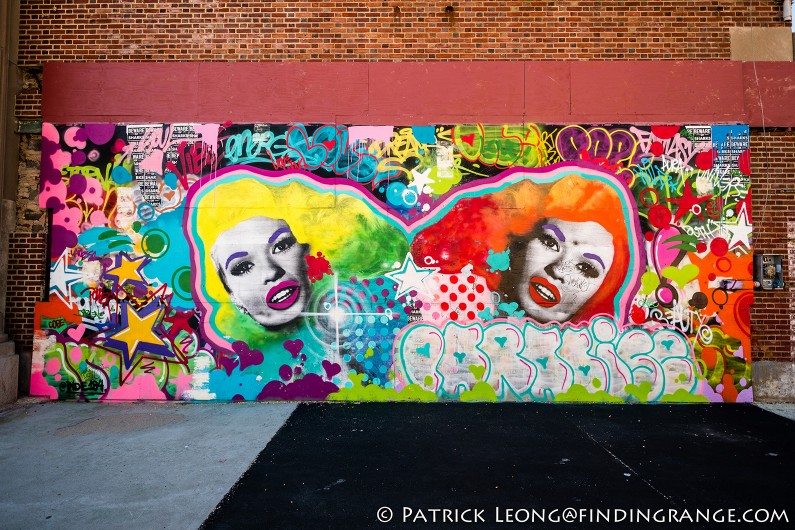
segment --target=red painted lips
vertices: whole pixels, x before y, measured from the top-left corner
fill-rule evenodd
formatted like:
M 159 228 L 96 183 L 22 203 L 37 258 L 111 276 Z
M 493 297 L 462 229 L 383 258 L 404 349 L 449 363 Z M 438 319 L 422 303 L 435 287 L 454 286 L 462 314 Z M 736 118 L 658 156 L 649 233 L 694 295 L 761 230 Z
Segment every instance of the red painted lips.
M 559 289 L 543 277 L 534 277 L 530 279 L 529 286 L 529 293 L 533 301 L 542 307 L 548 308 L 557 305 L 561 300 Z

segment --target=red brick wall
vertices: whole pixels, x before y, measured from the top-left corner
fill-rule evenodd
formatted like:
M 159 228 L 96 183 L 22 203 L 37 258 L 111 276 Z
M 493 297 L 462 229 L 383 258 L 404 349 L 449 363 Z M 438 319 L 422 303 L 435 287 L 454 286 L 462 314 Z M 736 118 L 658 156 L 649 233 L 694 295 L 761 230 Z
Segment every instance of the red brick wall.
M 21 232 L 11 233 L 9 244 L 8 284 L 6 324 L 8 334 L 15 343 L 18 352 L 31 351 L 32 347 L 35 303 L 42 300 L 45 272 L 46 234 L 37 234 Z
M 752 347 L 754 360 L 767 360 L 792 361 L 791 325 L 790 320 L 795 312 L 795 307 L 791 307 L 791 300 L 795 300 L 790 294 L 795 288 L 795 275 L 787 255 L 789 245 L 795 245 L 795 233 L 788 234 L 787 223 L 795 219 L 795 132 L 780 130 L 756 130 L 752 131 L 751 141 L 752 159 L 752 177 L 754 242 L 755 252 L 762 253 L 782 254 L 785 280 L 787 289 L 783 291 L 756 291 L 755 303 L 752 309 Z
M 21 0 L 20 65 L 28 66 L 50 61 L 196 61 L 425 60 L 556 60 L 729 59 L 730 51 L 728 28 L 735 26 L 783 26 L 780 0 L 644 0 L 640 1 L 592 0 L 439 0 L 332 1 L 325 2 L 293 0 L 267 1 L 186 0 L 180 1 Z

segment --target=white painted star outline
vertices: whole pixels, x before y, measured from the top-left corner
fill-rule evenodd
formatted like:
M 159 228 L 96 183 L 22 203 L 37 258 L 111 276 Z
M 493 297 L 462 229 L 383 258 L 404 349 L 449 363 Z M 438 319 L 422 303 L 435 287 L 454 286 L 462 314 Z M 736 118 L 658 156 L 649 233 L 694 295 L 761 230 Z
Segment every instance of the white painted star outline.
M 65 249 L 57 261 L 50 265 L 49 293 L 53 293 L 65 303 L 69 308 L 73 307 L 71 298 L 71 285 L 81 279 L 83 275 L 81 271 L 69 265 L 69 249 Z
M 730 240 L 728 245 L 729 249 L 733 249 L 741 244 L 748 248 L 750 248 L 749 238 L 752 232 L 752 226 L 748 221 L 746 206 L 743 205 L 738 214 L 736 222 L 728 225 L 726 227 L 731 236 Z
M 439 267 L 422 268 L 418 268 L 410 252 L 408 253 L 402 265 L 401 269 L 384 274 L 397 283 L 396 299 L 412 290 L 431 294 L 429 289 L 424 283 L 427 278 L 439 270 Z

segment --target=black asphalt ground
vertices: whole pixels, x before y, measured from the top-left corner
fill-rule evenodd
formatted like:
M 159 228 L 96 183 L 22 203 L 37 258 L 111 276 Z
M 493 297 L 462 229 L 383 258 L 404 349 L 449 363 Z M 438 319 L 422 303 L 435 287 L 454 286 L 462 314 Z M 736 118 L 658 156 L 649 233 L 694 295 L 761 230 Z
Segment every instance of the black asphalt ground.
M 649 406 L 506 404 L 432 404 L 374 403 L 370 404 L 302 404 L 298 408 L 209 517 L 201 528 L 395 528 L 427 526 L 497 528 L 585 528 L 615 526 L 630 528 L 795 528 L 795 422 L 750 405 L 653 405 Z

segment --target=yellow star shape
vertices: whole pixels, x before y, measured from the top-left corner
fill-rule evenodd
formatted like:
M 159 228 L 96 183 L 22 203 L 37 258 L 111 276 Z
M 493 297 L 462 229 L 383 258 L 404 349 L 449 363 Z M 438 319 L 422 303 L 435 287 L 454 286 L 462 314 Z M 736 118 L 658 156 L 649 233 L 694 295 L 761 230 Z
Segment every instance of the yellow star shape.
M 142 318 L 134 310 L 130 305 L 126 305 L 127 319 L 128 327 L 111 337 L 115 340 L 126 343 L 128 347 L 128 355 L 130 359 L 134 358 L 137 349 L 140 343 L 163 344 L 163 340 L 153 332 L 153 328 L 162 312 L 162 308 L 157 310 Z
M 109 270 L 108 273 L 119 277 L 118 285 L 122 285 L 127 280 L 141 281 L 142 279 L 138 271 L 143 258 L 140 258 L 136 260 L 129 260 L 126 255 L 122 254 L 120 257 L 120 264 L 119 266 Z

